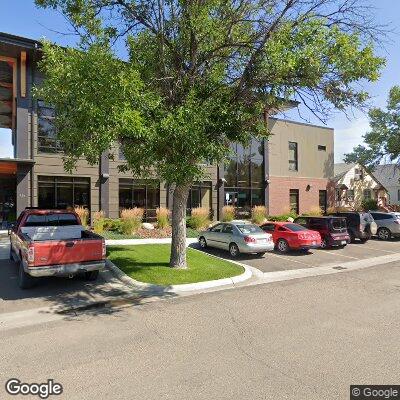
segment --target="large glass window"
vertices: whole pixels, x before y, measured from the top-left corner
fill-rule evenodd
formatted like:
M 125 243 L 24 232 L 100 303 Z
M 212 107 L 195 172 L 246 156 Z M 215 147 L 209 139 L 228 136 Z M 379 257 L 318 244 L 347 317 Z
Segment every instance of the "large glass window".
M 295 142 L 289 142 L 289 170 L 292 171 L 298 171 L 298 144 Z
M 193 184 L 190 190 L 187 203 L 187 213 L 190 215 L 192 208 L 202 207 L 210 210 L 210 214 L 212 211 L 212 182 L 206 181 L 204 182 L 197 182 Z
M 246 218 L 250 216 L 251 208 L 255 206 L 264 204 L 264 187 L 265 183 L 264 174 L 264 145 L 263 140 L 252 138 L 250 145 L 246 147 L 235 143 L 231 145 L 234 153 L 225 167 L 225 205 L 234 205 L 237 209 L 238 217 Z
M 41 208 L 49 208 L 64 209 L 76 206 L 81 206 L 90 209 L 90 178 L 68 177 L 38 176 L 38 206 Z
M 119 206 L 120 210 L 127 208 L 132 208 L 136 207 L 144 209 L 144 219 L 148 221 L 155 220 L 156 218 L 156 210 L 160 205 L 160 186 L 158 181 L 153 180 L 152 180 L 119 179 Z
M 43 101 L 38 99 L 37 104 L 38 128 L 38 150 L 41 152 L 54 153 L 58 152 L 62 152 L 62 147 L 60 142 L 57 138 L 57 133 L 54 124 L 55 112 L 54 108 L 50 106 Z

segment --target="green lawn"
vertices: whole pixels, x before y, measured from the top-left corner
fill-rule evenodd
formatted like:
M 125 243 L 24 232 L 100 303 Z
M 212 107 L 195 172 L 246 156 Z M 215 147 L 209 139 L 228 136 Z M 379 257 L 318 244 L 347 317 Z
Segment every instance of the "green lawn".
M 168 264 L 170 253 L 170 244 L 155 244 L 153 245 L 113 246 L 107 247 L 108 258 L 119 268 L 132 278 L 139 281 L 149 283 L 167 286 L 167 285 L 199 282 L 237 276 L 245 270 L 239 265 L 210 256 L 206 254 L 190 248 L 187 251 L 188 270 L 176 270 L 169 267 Z

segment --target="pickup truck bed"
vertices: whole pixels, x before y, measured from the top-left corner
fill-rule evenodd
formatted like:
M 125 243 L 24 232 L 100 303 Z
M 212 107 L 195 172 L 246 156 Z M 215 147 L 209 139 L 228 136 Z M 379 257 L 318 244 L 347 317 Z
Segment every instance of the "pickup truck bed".
M 68 211 L 50 210 L 26 210 L 21 215 L 16 226 L 10 233 L 11 249 L 10 256 L 20 263 L 19 270 L 20 286 L 24 288 L 32 286 L 35 277 L 52 276 L 70 276 L 80 273 L 85 273 L 87 279 L 93 280 L 97 278 L 98 271 L 105 267 L 105 243 L 102 237 L 85 229 L 80 223 L 79 217 L 74 213 Z

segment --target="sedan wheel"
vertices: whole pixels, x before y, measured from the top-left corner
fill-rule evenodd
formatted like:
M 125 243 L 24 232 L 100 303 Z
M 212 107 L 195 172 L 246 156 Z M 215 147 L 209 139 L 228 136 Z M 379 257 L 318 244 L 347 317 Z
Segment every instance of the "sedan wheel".
M 199 240 L 200 247 L 204 249 L 205 248 L 207 247 L 207 243 L 205 238 L 204 237 L 200 237 Z
M 378 235 L 379 239 L 384 240 L 389 240 L 391 237 L 391 232 L 386 228 L 382 228 L 378 230 Z
M 282 239 L 279 239 L 277 243 L 277 247 L 278 251 L 282 253 L 286 253 L 289 249 L 289 246 L 286 240 Z
M 230 243 L 229 249 L 230 255 L 233 257 L 237 257 L 239 254 L 239 250 L 238 246 L 234 243 L 232 243 L 231 245 Z

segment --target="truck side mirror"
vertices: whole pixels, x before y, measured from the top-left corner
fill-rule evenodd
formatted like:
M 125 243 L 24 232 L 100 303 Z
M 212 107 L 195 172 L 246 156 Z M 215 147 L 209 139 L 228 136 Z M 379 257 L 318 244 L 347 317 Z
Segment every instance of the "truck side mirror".
M 13 231 L 15 227 L 15 223 L 12 223 L 8 225 L 8 234 L 10 237 L 11 232 Z

